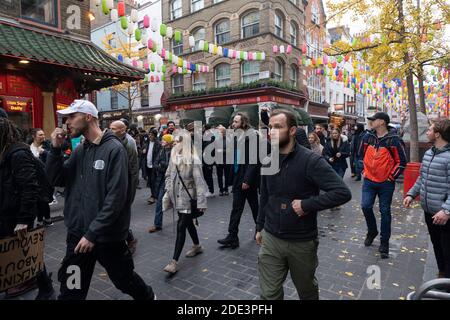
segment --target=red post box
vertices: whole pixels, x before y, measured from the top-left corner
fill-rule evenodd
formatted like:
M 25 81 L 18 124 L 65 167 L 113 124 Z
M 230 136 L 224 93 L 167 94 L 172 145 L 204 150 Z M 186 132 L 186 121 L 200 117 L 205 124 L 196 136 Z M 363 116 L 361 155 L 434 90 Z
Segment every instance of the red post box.
M 405 197 L 407 193 L 414 185 L 420 173 L 420 169 L 421 163 L 413 162 L 408 162 L 404 171 L 404 197 Z M 419 200 L 419 197 L 415 198 Z

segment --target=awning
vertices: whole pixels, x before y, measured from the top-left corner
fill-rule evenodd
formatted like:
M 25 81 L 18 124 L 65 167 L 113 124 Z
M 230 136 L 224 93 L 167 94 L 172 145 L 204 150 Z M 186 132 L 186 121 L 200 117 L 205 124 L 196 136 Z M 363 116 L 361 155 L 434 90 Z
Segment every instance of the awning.
M 119 77 L 123 81 L 134 81 L 143 79 L 145 75 L 143 71 L 124 64 L 112 57 L 89 41 L 76 40 L 66 37 L 24 28 L 10 24 L 0 23 L 0 56 L 4 56 L 12 58 L 25 59 L 38 62 L 77 69 L 87 72 L 100 73 L 110 76 Z
M 234 111 L 234 107 L 230 106 L 225 106 L 227 107 L 215 107 L 208 121 L 208 124 L 214 127 L 221 125 L 227 128 L 230 124 L 231 120 L 231 117 Z
M 282 105 L 278 104 L 272 108 L 277 109 L 284 109 L 288 110 L 294 114 L 295 116 L 296 114 L 297 124 L 300 126 L 307 126 L 309 127 L 314 125 L 310 116 L 305 110 L 297 108 L 287 105 Z
M 181 117 L 180 124 L 183 128 L 184 127 L 188 124 L 195 121 L 201 121 L 203 125 L 206 124 L 205 110 L 203 109 L 194 109 L 192 110 L 187 110 L 182 112 Z

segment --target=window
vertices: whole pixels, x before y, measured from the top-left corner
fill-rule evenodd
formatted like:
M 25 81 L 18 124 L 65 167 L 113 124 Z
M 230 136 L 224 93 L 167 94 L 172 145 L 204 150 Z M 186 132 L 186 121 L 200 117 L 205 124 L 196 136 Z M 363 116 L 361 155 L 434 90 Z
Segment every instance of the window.
M 312 7 L 311 12 L 312 17 L 311 18 L 313 23 L 318 24 L 316 25 L 320 24 L 319 13 L 317 6 L 317 5 L 314 4 Z
M 277 81 L 283 81 L 283 73 L 284 65 L 282 61 L 277 59 L 276 58 L 275 63 L 274 80 Z
M 191 13 L 195 12 L 204 8 L 204 1 L 202 0 L 191 0 Z
M 259 12 L 255 11 L 248 14 L 242 18 L 242 38 L 246 38 L 254 36 L 258 34 L 259 34 L 259 18 L 260 20 Z
M 242 74 L 241 82 L 245 84 L 259 80 L 260 64 L 258 61 L 247 61 L 242 64 L 242 71 L 241 76 Z
M 205 90 L 206 88 L 206 84 L 205 75 L 201 73 L 194 73 L 192 77 L 193 84 L 192 85 L 193 91 L 198 91 Z
M 149 88 L 148 84 L 145 84 L 140 86 L 141 96 L 141 107 L 148 107 L 149 105 Z
M 200 28 L 195 31 L 194 30 L 193 34 L 192 34 L 195 40 L 195 46 L 192 50 L 193 52 L 196 51 L 203 50 L 203 48 L 200 48 L 199 44 L 200 42 L 200 40 L 205 40 L 205 30 L 204 28 Z
M 222 2 L 224 0 L 214 0 L 213 2 L 214 4 Z
M 322 82 L 320 77 L 314 74 L 307 79 L 309 98 L 310 100 L 318 103 L 322 103 Z
M 298 79 L 298 68 L 294 65 L 292 65 L 290 69 L 290 83 L 292 87 L 297 87 Z
M 111 109 L 118 109 L 118 94 L 116 90 L 113 89 L 110 91 L 111 95 L 110 93 L 111 103 Z
M 291 22 L 290 27 L 290 41 L 291 45 L 296 46 L 297 46 L 298 29 L 297 25 L 293 22 Z
M 176 56 L 183 54 L 183 44 L 182 42 L 178 43 L 174 40 L 176 39 L 174 37 L 172 40 L 172 50 L 173 54 L 178 55 Z
M 184 91 L 184 78 L 182 74 L 177 74 L 172 77 L 172 82 L 173 94 L 185 92 Z
M 282 16 L 278 13 L 275 13 L 275 33 L 277 37 L 283 38 L 283 20 Z
M 222 20 L 216 24 L 214 29 L 215 31 L 215 38 L 216 44 L 220 45 L 226 43 L 230 41 L 230 21 L 228 20 Z
M 215 75 L 216 87 L 223 87 L 230 86 L 231 84 L 231 68 L 229 64 L 224 63 L 219 65 L 215 68 Z
M 180 18 L 182 15 L 182 0 L 173 0 L 171 4 L 171 18 L 174 19 Z
M 21 17 L 27 19 L 28 19 L 52 26 L 57 26 L 57 0 L 20 0 L 21 8 Z

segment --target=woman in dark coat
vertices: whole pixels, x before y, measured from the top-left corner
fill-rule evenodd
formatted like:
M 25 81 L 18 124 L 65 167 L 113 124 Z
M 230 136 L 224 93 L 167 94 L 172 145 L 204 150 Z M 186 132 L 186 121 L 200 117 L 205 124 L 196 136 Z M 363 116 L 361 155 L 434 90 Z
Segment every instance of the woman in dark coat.
M 332 130 L 331 137 L 327 141 L 325 145 L 324 152 L 324 156 L 336 172 L 343 178 L 348 167 L 347 158 L 350 154 L 350 149 L 348 141 L 344 141 L 341 135 L 341 131 L 337 128 Z

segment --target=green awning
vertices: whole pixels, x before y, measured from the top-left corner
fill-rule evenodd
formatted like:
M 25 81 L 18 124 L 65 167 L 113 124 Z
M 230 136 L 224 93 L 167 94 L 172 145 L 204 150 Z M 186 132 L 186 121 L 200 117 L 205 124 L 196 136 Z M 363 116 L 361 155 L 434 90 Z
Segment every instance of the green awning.
M 83 70 L 84 71 L 102 73 L 132 81 L 143 79 L 145 75 L 144 71 L 134 68 L 123 63 L 112 57 L 89 41 L 76 40 L 63 36 L 36 31 L 9 24 L 0 23 L 0 56 L 6 56 L 20 59 L 24 59 Z
M 213 127 L 220 125 L 221 125 L 227 128 L 230 124 L 231 120 L 231 117 L 234 111 L 234 107 L 230 106 L 226 106 L 224 107 L 215 107 L 207 123 Z
M 296 117 L 297 121 L 297 125 L 302 126 L 312 126 L 313 124 L 312 120 L 310 116 L 307 112 L 302 109 L 293 107 L 288 105 L 277 105 L 272 108 L 274 109 L 284 109 L 288 110 L 293 113 Z
M 191 109 L 193 110 L 188 110 L 182 111 L 181 116 L 180 124 L 183 128 L 184 127 L 188 124 L 195 121 L 201 121 L 203 125 L 206 124 L 205 110 L 203 109 Z

